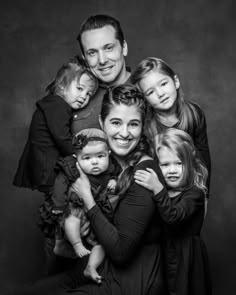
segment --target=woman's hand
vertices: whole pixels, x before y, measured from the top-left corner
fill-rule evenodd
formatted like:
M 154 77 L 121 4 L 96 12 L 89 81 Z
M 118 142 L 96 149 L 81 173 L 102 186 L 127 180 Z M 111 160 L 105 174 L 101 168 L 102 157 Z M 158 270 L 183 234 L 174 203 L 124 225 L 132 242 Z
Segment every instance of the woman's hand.
M 134 175 L 135 182 L 140 185 L 150 190 L 154 193 L 154 195 L 158 194 L 163 188 L 163 186 L 159 180 L 158 176 L 157 175 L 154 170 L 150 168 L 146 168 L 146 170 L 137 170 Z
M 80 173 L 80 176 L 72 185 L 73 190 L 77 193 L 79 197 L 83 199 L 85 207 L 88 211 L 90 209 L 96 204 L 94 200 L 91 192 L 91 188 L 89 180 L 86 174 L 83 172 L 78 163 L 76 163 L 78 169 Z

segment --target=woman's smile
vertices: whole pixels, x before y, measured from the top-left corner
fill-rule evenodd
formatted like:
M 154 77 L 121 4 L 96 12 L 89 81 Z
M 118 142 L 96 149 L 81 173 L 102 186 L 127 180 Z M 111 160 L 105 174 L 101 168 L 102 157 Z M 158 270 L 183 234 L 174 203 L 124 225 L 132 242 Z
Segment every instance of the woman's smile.
M 110 148 L 117 157 L 122 157 L 128 155 L 137 145 L 140 139 L 142 130 L 142 121 L 141 114 L 138 110 L 137 106 L 134 105 L 130 106 L 121 104 L 119 105 L 115 105 L 111 110 L 109 114 L 106 118 L 103 124 L 103 129 L 107 135 Z

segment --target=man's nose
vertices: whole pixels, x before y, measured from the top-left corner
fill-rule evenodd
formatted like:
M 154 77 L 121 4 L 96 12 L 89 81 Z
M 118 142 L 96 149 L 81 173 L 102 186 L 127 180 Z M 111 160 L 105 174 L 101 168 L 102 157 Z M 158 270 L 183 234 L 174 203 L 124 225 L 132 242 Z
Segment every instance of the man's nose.
M 99 56 L 99 63 L 101 64 L 105 64 L 107 60 L 106 54 L 102 51 L 100 51 L 99 54 L 98 58 Z

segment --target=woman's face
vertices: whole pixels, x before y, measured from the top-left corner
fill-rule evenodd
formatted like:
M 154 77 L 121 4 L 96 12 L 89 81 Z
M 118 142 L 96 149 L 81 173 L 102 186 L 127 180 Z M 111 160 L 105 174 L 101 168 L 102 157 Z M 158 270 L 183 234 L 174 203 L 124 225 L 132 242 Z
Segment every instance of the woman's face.
M 142 119 L 141 114 L 137 106 L 133 105 L 134 106 L 129 106 L 122 104 L 120 105 L 116 105 L 112 107 L 109 114 L 106 118 L 104 122 L 101 123 L 103 129 L 107 136 L 110 148 L 117 157 L 123 157 L 129 154 L 137 145 L 140 139 L 142 130 Z

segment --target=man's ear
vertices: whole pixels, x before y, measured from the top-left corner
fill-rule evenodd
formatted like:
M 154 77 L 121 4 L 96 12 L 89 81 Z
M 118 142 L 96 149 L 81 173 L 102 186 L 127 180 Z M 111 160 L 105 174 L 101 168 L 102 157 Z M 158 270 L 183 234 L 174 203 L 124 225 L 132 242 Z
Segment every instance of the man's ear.
M 101 119 L 101 115 L 99 115 L 99 123 L 102 130 L 103 130 L 103 123 Z
M 123 46 L 123 55 L 126 56 L 128 55 L 128 46 L 126 41 L 124 39 Z

